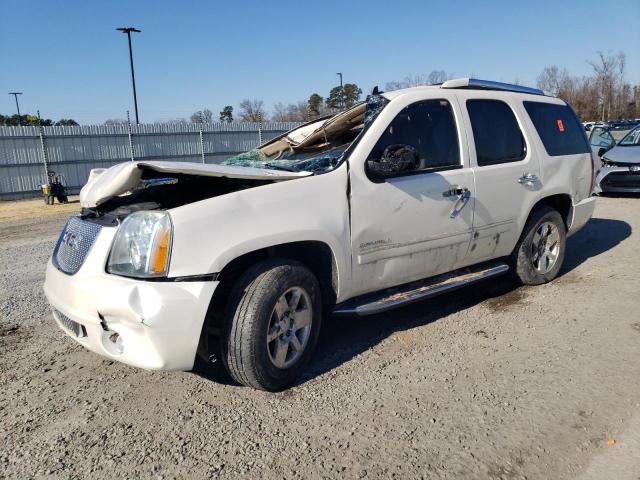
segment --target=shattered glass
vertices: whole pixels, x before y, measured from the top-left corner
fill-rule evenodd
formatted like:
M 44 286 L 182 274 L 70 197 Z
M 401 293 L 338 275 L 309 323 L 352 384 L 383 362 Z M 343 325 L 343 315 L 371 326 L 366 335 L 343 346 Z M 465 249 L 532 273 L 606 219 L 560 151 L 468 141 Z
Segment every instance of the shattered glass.
M 248 167 L 255 167 L 261 162 L 267 162 L 267 158 L 265 154 L 261 151 L 257 149 L 255 149 L 245 152 L 229 158 L 223 161 L 222 164 L 226 165 Z
M 336 124 L 339 128 L 333 130 L 327 139 L 327 132 L 322 139 L 317 133 L 305 138 L 319 137 L 304 145 L 291 143 L 284 140 L 278 140 L 284 144 L 275 149 L 271 148 L 268 152 L 275 152 L 268 155 L 258 148 L 229 158 L 223 161 L 222 165 L 249 167 L 299 172 L 304 171 L 316 173 L 325 173 L 337 167 L 340 163 L 345 152 L 364 127 L 372 122 L 389 101 L 380 94 L 371 94 L 367 98 L 364 115 L 364 123 L 355 124 L 350 122 L 348 117 Z M 357 118 L 357 108 L 362 108 L 362 103 L 352 109 L 352 117 Z M 339 121 L 344 112 L 335 117 Z M 327 120 L 327 124 L 332 120 Z
M 294 171 L 307 171 L 321 173 L 331 170 L 337 166 L 348 145 L 345 145 L 322 152 L 311 152 L 291 153 L 282 155 L 278 158 L 269 158 L 262 152 L 256 149 L 250 151 L 227 159 L 222 162 L 223 165 L 285 170 Z
M 367 96 L 366 101 L 365 113 L 364 118 L 364 125 L 365 127 L 372 123 L 380 112 L 390 101 L 383 96 L 378 94 L 372 94 Z

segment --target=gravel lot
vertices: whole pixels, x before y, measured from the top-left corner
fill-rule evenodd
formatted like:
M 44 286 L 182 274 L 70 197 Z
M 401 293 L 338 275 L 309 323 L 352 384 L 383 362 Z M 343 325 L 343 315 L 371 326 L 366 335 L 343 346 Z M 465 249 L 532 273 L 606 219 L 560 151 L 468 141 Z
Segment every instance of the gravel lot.
M 631 233 L 640 226 L 640 198 L 601 198 L 594 219 L 570 240 L 562 277 L 542 287 L 517 288 L 505 280 L 489 282 L 377 317 L 330 320 L 325 326 L 310 373 L 297 387 L 275 395 L 227 384 L 223 375 L 213 381 L 191 373 L 147 372 L 105 360 L 86 351 L 63 334 L 54 323 L 41 290 L 45 264 L 64 221 L 63 215 L 0 220 L 0 478 L 239 478 L 340 478 L 639 479 L 640 467 L 640 296 L 637 289 L 640 266 L 640 237 Z

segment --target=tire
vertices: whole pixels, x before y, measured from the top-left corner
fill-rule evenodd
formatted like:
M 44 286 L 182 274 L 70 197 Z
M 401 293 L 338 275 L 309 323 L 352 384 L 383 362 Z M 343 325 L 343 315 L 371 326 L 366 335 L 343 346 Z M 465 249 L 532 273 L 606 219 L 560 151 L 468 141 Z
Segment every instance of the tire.
M 320 330 L 322 314 L 320 286 L 314 274 L 303 265 L 294 260 L 266 260 L 246 272 L 240 279 L 232 292 L 226 314 L 224 336 L 222 340 L 222 357 L 230 376 L 240 384 L 268 391 L 279 391 L 292 384 L 303 372 L 314 351 Z
M 512 270 L 519 281 L 525 285 L 539 285 L 553 280 L 558 274 L 563 264 L 566 247 L 566 230 L 564 222 L 557 210 L 547 206 L 541 206 L 533 210 L 528 219 L 518 242 L 510 258 Z

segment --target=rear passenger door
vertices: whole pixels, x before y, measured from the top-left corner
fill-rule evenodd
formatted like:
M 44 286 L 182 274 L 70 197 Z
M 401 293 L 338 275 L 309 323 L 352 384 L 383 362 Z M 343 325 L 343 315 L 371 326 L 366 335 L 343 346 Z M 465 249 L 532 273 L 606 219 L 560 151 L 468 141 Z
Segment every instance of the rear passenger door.
M 535 149 L 530 148 L 531 141 L 526 132 L 523 109 L 517 98 L 509 94 L 496 95 L 492 92 L 469 91 L 458 93 L 469 134 L 469 147 L 471 163 L 476 185 L 473 233 L 468 258 L 470 264 L 510 254 L 517 241 L 530 207 L 535 203 L 541 189 L 540 170 L 540 160 Z

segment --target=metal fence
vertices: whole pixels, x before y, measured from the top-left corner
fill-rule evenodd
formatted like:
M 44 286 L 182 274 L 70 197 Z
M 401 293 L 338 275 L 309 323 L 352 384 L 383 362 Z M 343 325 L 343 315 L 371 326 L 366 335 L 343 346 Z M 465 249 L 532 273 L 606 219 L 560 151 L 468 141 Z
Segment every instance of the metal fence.
M 254 148 L 260 144 L 260 139 L 265 142 L 299 125 L 293 122 L 271 122 L 263 124 L 251 123 L 176 124 L 113 125 L 58 127 L 10 127 L 0 126 L 0 201 L 32 197 L 39 194 L 41 185 L 45 183 L 49 172 L 60 174 L 70 193 L 77 193 L 87 179 L 91 169 L 111 166 L 118 163 L 134 160 L 168 160 L 210 163 L 217 163 L 231 156 Z

